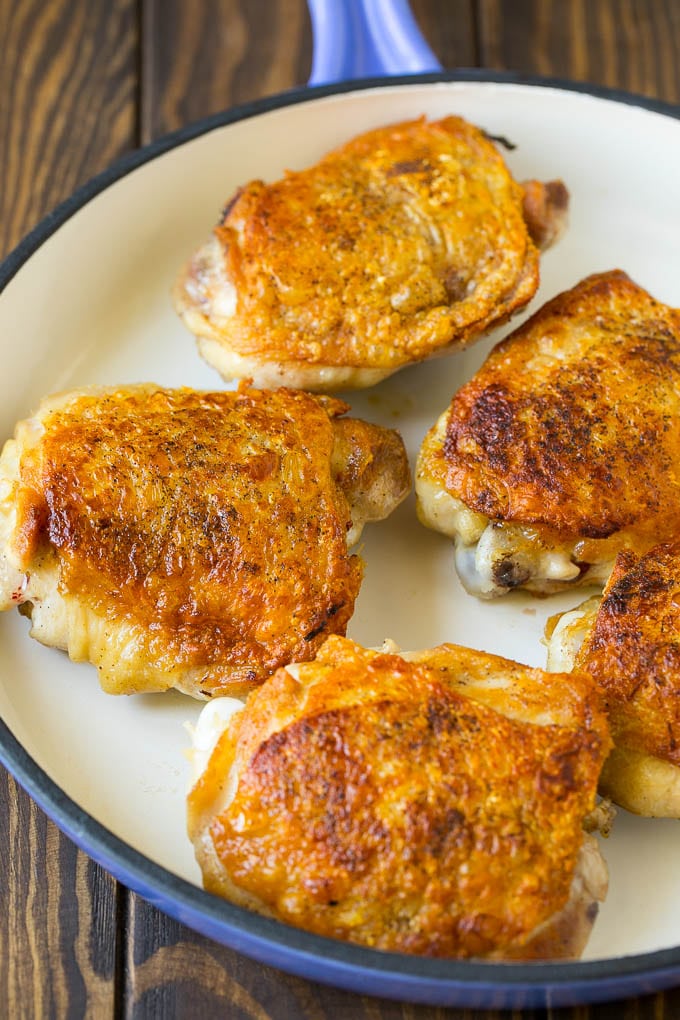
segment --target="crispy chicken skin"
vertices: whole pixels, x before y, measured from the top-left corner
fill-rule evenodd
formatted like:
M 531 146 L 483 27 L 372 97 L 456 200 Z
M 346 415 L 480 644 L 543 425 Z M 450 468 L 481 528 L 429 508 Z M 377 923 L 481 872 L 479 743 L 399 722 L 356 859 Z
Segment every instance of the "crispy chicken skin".
M 313 662 L 281 668 L 226 725 L 188 797 L 188 828 L 208 891 L 312 932 L 386 950 L 435 956 L 522 959 L 579 956 L 607 886 L 606 868 L 593 837 L 584 835 L 583 821 L 594 805 L 597 779 L 609 745 L 608 728 L 591 681 L 576 674 L 553 676 L 497 657 L 448 644 L 410 656 L 366 650 L 344 638 L 331 636 Z
M 680 454 L 680 312 L 658 302 L 619 270 L 591 276 L 553 299 L 494 349 L 482 368 L 459 392 L 423 442 L 416 471 L 419 517 L 423 523 L 456 539 L 456 565 L 467 589 L 489 598 L 519 586 L 542 594 L 581 583 L 605 583 L 619 549 L 631 548 L 640 553 L 678 533 L 680 526 L 680 483 L 676 469 Z
M 226 379 L 250 376 L 260 385 L 290 385 L 322 390 L 373 385 L 401 367 L 467 345 L 526 305 L 537 289 L 539 253 L 531 233 L 539 244 L 552 244 L 564 223 L 569 197 L 563 182 L 528 182 L 526 191 L 512 178 L 498 149 L 484 133 L 457 116 L 433 122 L 423 118 L 373 130 L 352 139 L 311 167 L 270 184 L 257 180 L 243 186 L 227 205 L 211 240 L 194 255 L 174 286 L 174 304 L 191 332 L 196 335 L 201 353 Z
M 19 423 L 0 460 L 0 609 L 18 605 L 32 620 L 32 637 L 67 650 L 74 660 L 88 660 L 98 666 L 102 688 L 114 694 L 177 688 L 197 697 L 245 693 L 287 661 L 311 658 L 329 632 L 345 633 L 362 577 L 361 559 L 348 553 L 348 543 L 358 539 L 364 519 L 385 517 L 407 493 L 411 481 L 405 451 L 398 433 L 342 416 L 348 407 L 339 401 L 289 390 L 261 391 L 243 386 L 236 392 L 205 392 L 144 386 L 73 392 L 46 399 L 35 417 Z
M 602 692 L 615 746 L 603 769 L 600 786 L 603 793 L 622 806 L 641 815 L 680 818 L 680 543 L 662 544 L 639 558 L 630 551 L 620 553 L 601 600 L 593 597 L 574 610 L 548 621 L 549 668 L 587 670 Z

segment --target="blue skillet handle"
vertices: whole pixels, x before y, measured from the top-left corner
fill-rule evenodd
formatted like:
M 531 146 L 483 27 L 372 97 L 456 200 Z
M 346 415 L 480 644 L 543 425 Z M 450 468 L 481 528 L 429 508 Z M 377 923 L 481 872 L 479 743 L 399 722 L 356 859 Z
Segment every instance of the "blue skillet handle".
M 309 85 L 320 85 L 356 78 L 423 73 L 441 70 L 441 65 L 421 34 L 407 0 L 308 0 L 313 32 L 314 48 L 312 68 Z

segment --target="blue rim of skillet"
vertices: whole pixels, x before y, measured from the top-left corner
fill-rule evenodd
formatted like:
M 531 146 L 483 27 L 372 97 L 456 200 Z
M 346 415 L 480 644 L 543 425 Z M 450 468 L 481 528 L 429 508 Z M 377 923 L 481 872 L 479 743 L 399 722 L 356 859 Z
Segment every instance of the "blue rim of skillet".
M 478 1008 L 513 1008 L 560 1007 L 648 994 L 680 983 L 680 946 L 643 954 L 581 962 L 541 963 L 494 963 L 425 958 L 384 952 L 318 936 L 235 906 L 212 895 L 165 869 L 126 843 L 82 809 L 35 762 L 0 719 L 0 762 L 67 836 L 123 884 L 178 921 L 255 960 L 309 980 L 322 982 L 353 992 L 430 1005 Z M 592 96 L 637 107 L 680 120 L 680 107 L 620 90 L 552 78 L 468 69 L 449 72 L 356 80 L 311 88 L 301 87 L 213 115 L 163 137 L 121 159 L 80 188 L 39 223 L 0 264 L 0 294 L 26 262 L 71 216 L 125 175 L 186 142 L 224 126 L 269 111 L 331 95 L 396 86 L 448 82 L 497 83 L 557 89 Z

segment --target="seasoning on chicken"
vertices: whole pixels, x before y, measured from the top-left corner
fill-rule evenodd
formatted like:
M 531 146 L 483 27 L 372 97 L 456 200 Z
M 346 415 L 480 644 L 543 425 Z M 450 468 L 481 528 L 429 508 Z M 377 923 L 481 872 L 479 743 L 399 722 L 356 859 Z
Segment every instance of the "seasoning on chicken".
M 246 693 L 284 663 L 312 657 L 328 633 L 344 633 L 362 580 L 362 562 L 347 550 L 359 537 L 364 521 L 386 517 L 409 491 L 410 475 L 403 443 L 396 432 L 342 416 L 348 407 L 339 401 L 289 390 L 263 391 L 243 387 L 237 392 L 200 392 L 188 389 L 167 390 L 152 385 L 65 393 L 45 400 L 35 417 L 19 423 L 0 460 L 0 608 L 18 607 L 32 619 L 31 636 L 97 665 L 103 689 L 114 694 L 177 688 L 197 697 Z
M 593 810 L 600 767 L 610 745 L 607 725 L 592 680 L 577 674 L 554 676 L 495 656 L 447 644 L 415 654 L 367 650 L 342 637 L 331 636 L 312 662 L 284 667 L 251 696 L 243 709 L 216 725 L 221 703 L 207 706 L 199 720 L 197 779 L 188 799 L 188 828 L 208 891 L 311 932 L 390 951 L 456 958 L 531 959 L 575 957 L 582 951 L 607 887 L 607 872 L 595 838 L 583 831 Z
M 680 476 L 675 468 L 680 460 L 680 312 L 657 301 L 619 270 L 593 275 L 553 299 L 495 348 L 482 367 L 458 392 L 423 442 L 416 471 L 418 513 L 422 523 L 455 539 L 457 570 L 466 589 L 488 599 L 519 587 L 544 594 L 583 584 L 604 584 L 620 549 L 640 552 L 680 534 Z
M 568 193 L 562 181 L 516 183 L 497 148 L 482 131 L 454 115 L 436 122 L 419 119 L 376 129 L 352 139 L 313 166 L 268 184 L 258 179 L 242 186 L 228 203 L 212 237 L 189 261 L 174 287 L 174 303 L 205 357 L 226 379 L 250 377 L 259 385 L 289 385 L 318 390 L 371 386 L 403 366 L 468 345 L 526 305 L 538 287 L 539 246 L 548 246 L 560 233 L 566 220 Z
M 640 815 L 680 818 L 680 542 L 659 545 L 640 558 L 630 551 L 620 553 L 601 599 L 593 597 L 576 609 L 548 621 L 549 669 L 587 671 L 601 690 L 615 746 L 604 766 L 600 784 L 601 792 L 623 807 Z

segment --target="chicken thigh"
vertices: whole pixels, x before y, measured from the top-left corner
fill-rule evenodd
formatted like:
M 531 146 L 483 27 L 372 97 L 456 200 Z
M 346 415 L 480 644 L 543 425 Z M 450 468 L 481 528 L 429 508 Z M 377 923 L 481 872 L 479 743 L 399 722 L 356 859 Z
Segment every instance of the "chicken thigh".
M 495 348 L 476 375 L 460 389 L 423 442 L 416 469 L 418 513 L 422 523 L 455 539 L 457 570 L 466 589 L 488 599 L 519 587 L 544 594 L 583 584 L 605 584 L 619 550 L 630 549 L 643 553 L 656 543 L 680 535 L 680 479 L 676 467 L 680 459 L 680 312 L 657 301 L 619 270 L 588 277 L 572 289 L 554 298 Z
M 556 239 L 566 218 L 568 194 L 563 182 L 528 182 L 525 188 L 514 181 L 496 145 L 479 129 L 453 115 L 439 121 L 415 120 L 373 130 L 354 138 L 305 171 L 291 172 L 272 184 L 258 180 L 245 184 L 228 203 L 211 239 L 188 261 L 173 290 L 176 309 L 197 340 L 201 353 L 226 379 L 252 377 L 258 385 L 292 385 L 315 391 L 372 385 L 404 366 L 467 345 L 526 305 L 537 289 L 539 253 L 536 243 L 547 246 Z
M 640 815 L 680 818 L 680 542 L 657 546 L 640 558 L 631 552 L 620 553 L 601 599 L 593 597 L 571 612 L 552 618 L 548 625 L 549 651 L 548 668 L 563 671 L 573 668 L 590 673 L 602 692 L 615 746 L 604 766 L 600 784 L 601 791 L 618 804 Z
M 529 959 L 579 956 L 607 888 L 607 872 L 594 837 L 583 830 L 593 808 L 600 769 L 610 745 L 607 725 L 591 680 L 577 674 L 554 676 L 484 653 L 448 644 L 407 656 L 390 649 L 369 651 L 340 636 L 331 636 L 312 662 L 284 667 L 250 697 L 244 708 L 215 725 L 222 703 L 204 709 L 197 780 L 188 798 L 188 828 L 207 889 L 236 903 L 316 933 L 390 951 L 459 958 Z
M 238 392 L 200 392 L 188 389 L 166 390 L 151 385 L 65 393 L 45 400 L 34 418 L 21 422 L 0 457 L 0 608 L 18 607 L 32 619 L 31 636 L 97 665 L 103 689 L 114 694 L 177 688 L 202 699 L 223 693 L 244 694 L 285 662 L 311 658 L 328 633 L 345 633 L 362 578 L 362 562 L 347 547 L 358 540 L 365 520 L 386 517 L 410 489 L 409 469 L 401 437 L 393 431 L 342 416 L 348 408 L 342 402 L 290 390 L 261 391 L 243 386 Z

